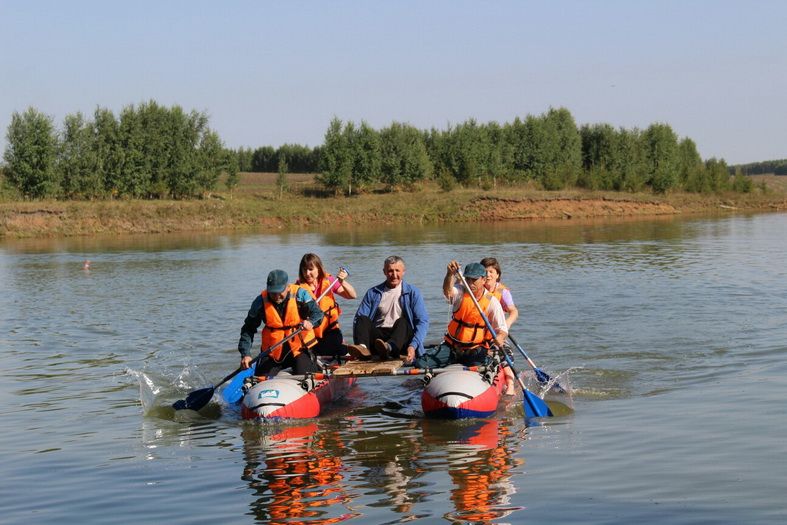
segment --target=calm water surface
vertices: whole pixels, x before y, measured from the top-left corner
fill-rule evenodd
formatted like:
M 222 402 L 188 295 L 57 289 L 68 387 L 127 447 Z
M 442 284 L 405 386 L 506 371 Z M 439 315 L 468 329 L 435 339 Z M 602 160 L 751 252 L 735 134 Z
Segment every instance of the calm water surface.
M 0 242 L 0 508 L 1 523 L 193 524 L 208 523 L 456 523 L 784 523 L 787 518 L 787 439 L 783 438 L 787 419 L 787 214 L 586 224 L 554 223 L 358 229 L 348 232 L 102 238 Z M 214 402 L 200 414 L 168 408 L 189 391 L 218 381 L 238 365 L 237 338 L 244 315 L 270 269 L 281 267 L 295 275 L 300 256 L 309 250 L 319 253 L 331 271 L 348 264 L 358 294 L 382 280 L 382 259 L 395 253 L 407 261 L 406 279 L 423 290 L 432 320 L 430 339 L 438 340 L 448 316 L 440 291 L 446 263 L 453 257 L 464 263 L 496 255 L 521 312 L 513 333 L 538 365 L 572 386 L 574 413 L 526 427 L 519 398 L 503 405 L 494 419 L 458 422 L 426 421 L 420 416 L 418 380 L 367 379 L 321 418 L 292 424 L 243 424 L 234 410 Z M 347 336 L 357 301 L 344 301 L 343 327 Z

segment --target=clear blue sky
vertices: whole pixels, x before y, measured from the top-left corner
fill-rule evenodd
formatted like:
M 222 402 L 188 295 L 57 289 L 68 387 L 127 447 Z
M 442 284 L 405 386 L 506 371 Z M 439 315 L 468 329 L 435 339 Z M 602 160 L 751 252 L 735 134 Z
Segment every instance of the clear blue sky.
M 321 143 L 332 116 L 380 128 L 398 120 L 422 128 L 443 128 L 470 118 L 501 123 L 561 106 L 569 109 L 579 124 L 602 122 L 633 129 L 661 121 L 670 124 L 679 136 L 694 139 L 703 158 L 720 157 L 732 164 L 787 157 L 787 0 L 541 1 L 537 2 L 389 1 L 271 2 L 259 1 L 75 1 L 0 0 L 0 128 L 4 137 L 12 114 L 31 106 L 53 117 L 58 128 L 66 115 L 81 111 L 91 116 L 97 105 L 119 113 L 124 106 L 148 100 L 207 112 L 212 127 L 229 147 Z

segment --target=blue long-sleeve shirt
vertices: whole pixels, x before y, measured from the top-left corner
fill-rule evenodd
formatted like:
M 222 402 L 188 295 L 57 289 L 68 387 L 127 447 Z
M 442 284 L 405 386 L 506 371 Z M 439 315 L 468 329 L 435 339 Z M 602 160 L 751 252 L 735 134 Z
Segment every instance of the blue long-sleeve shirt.
M 402 291 L 399 301 L 405 316 L 413 331 L 414 335 L 409 345 L 414 347 L 418 356 L 424 355 L 424 340 L 428 331 L 429 321 L 427 310 L 422 296 L 418 288 L 403 281 L 401 285 Z M 354 322 L 361 316 L 369 317 L 373 322 L 377 315 L 383 292 L 386 288 L 386 283 L 384 282 L 367 290 L 355 315 Z
M 240 338 L 238 344 L 238 349 L 242 356 L 250 356 L 253 342 L 256 333 L 260 326 L 266 322 L 264 309 L 262 295 L 258 295 L 253 301 L 241 330 Z M 295 298 L 300 316 L 304 320 L 308 319 L 316 328 L 321 323 L 323 318 L 323 313 L 308 291 L 302 288 L 298 288 Z M 285 309 L 289 296 L 283 301 L 275 306 L 279 312 L 280 317 L 284 318 Z

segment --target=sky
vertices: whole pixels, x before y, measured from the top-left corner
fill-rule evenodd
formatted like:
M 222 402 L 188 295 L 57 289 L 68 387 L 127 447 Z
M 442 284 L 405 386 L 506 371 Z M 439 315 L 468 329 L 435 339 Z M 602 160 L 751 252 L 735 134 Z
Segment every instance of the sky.
M 396 120 L 424 129 L 443 129 L 470 119 L 501 124 L 560 107 L 568 108 L 578 125 L 604 123 L 618 127 L 644 129 L 654 123 L 668 123 L 679 136 L 694 140 L 702 158 L 720 157 L 732 164 L 787 158 L 787 0 L 470 1 L 262 1 L 140 0 L 131 2 L 0 0 L 0 126 L 3 146 L 12 115 L 31 107 L 50 116 L 59 129 L 66 115 L 82 112 L 90 117 L 98 106 L 119 114 L 123 107 L 146 101 L 203 112 L 228 148 L 286 144 L 320 145 L 332 117 L 383 128 Z

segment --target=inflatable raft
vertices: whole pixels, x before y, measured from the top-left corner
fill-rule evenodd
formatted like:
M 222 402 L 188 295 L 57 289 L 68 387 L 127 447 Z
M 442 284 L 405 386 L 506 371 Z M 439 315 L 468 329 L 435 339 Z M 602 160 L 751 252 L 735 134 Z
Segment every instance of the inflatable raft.
M 279 418 L 296 419 L 313 418 L 319 415 L 325 406 L 345 395 L 355 382 L 354 378 L 320 374 L 305 376 L 293 376 L 286 372 L 280 372 L 277 376 L 270 378 L 257 378 L 253 376 L 253 368 L 239 373 L 222 392 L 222 398 L 227 404 L 240 405 L 241 416 L 245 419 L 274 419 Z
M 401 360 L 387 362 L 351 362 L 323 373 L 295 376 L 283 371 L 271 378 L 257 378 L 253 376 L 253 369 L 245 370 L 237 374 L 222 392 L 222 398 L 228 405 L 240 405 L 241 415 L 246 420 L 283 418 L 290 419 L 301 419 L 318 417 L 327 405 L 343 397 L 355 383 L 360 375 L 392 375 L 402 364 Z
M 490 417 L 496 412 L 500 398 L 505 387 L 505 379 L 503 369 L 500 365 L 480 371 L 469 370 L 461 365 L 451 365 L 432 375 L 427 374 L 425 378 L 426 384 L 421 397 L 422 406 L 425 416 L 433 418 L 451 419 L 480 418 Z
M 283 418 L 292 419 L 317 418 L 327 405 L 344 396 L 361 376 L 403 376 L 424 375 L 424 388 L 421 395 L 421 404 L 425 417 L 446 419 L 487 418 L 496 412 L 505 384 L 503 368 L 497 362 L 491 366 L 470 368 L 459 365 L 451 365 L 445 368 L 432 370 L 402 369 L 402 361 L 387 361 L 383 362 L 351 362 L 323 373 L 295 376 L 283 371 L 273 378 L 255 378 L 251 369 L 239 372 L 222 392 L 222 397 L 227 404 L 240 406 L 241 416 L 246 420 Z

